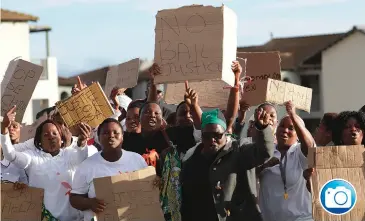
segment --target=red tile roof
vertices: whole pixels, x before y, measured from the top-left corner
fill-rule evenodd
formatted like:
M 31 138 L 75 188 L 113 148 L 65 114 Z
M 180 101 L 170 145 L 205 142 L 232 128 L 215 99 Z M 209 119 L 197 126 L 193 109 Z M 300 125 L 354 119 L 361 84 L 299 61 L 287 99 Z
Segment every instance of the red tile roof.
M 2 9 L 1 8 L 1 12 L 0 16 L 2 23 L 3 21 L 18 22 L 36 21 L 39 19 L 39 18 L 35 16 L 18 12 Z

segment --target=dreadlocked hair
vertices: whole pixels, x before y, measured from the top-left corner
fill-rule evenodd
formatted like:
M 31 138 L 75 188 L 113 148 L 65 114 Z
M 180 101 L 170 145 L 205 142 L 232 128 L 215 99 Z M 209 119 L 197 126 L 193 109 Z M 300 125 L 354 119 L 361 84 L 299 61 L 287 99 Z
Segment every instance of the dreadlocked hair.
M 42 149 L 41 144 L 43 129 L 43 127 L 44 125 L 49 123 L 54 125 L 57 129 L 61 137 L 61 139 L 63 142 L 61 146 L 61 148 L 65 146 L 63 145 L 66 144 L 66 139 L 61 129 L 59 124 L 53 120 L 49 119 L 43 122 L 37 127 L 34 139 L 34 144 L 36 148 L 40 150 Z
M 343 145 L 342 136 L 344 130 L 349 119 L 352 118 L 356 119 L 360 126 L 360 128 L 365 134 L 365 113 L 356 111 L 344 111 L 339 114 L 335 120 L 335 121 L 333 125 L 333 134 L 332 138 L 335 145 Z M 363 139 L 362 142 L 363 146 L 365 143 L 365 139 Z

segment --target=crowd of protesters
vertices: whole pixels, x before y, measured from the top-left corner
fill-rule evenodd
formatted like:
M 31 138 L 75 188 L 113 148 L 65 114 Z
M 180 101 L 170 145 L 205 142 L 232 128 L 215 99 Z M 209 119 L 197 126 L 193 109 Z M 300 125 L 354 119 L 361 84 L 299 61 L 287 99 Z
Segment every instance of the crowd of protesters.
M 95 129 L 84 123 L 78 124 L 78 134 L 73 134 L 63 121 L 56 108 L 50 108 L 38 113 L 37 119 L 46 114 L 48 119 L 40 124 L 33 138 L 23 143 L 19 143 L 21 124 L 15 121 L 16 111 L 15 106 L 4 116 L 1 125 L 1 183 L 15 183 L 14 187 L 18 189 L 25 188 L 24 184 L 30 186 L 44 189 L 42 220 L 52 221 L 97 220 L 96 214 L 104 211 L 107 207 L 104 201 L 96 197 L 93 179 L 139 170 L 149 166 L 155 166 L 157 176 L 156 183 L 160 191 L 161 208 L 167 221 L 312 221 L 312 200 L 309 182 L 313 169 L 309 168 L 307 157 L 309 148 L 338 145 L 364 145 L 365 117 L 365 106 L 358 111 L 347 111 L 339 113 L 325 113 L 313 136 L 307 129 L 304 122 L 296 112 L 294 104 L 289 100 L 285 104 L 287 115 L 279 120 L 275 104 L 263 103 L 257 107 L 253 116 L 247 119 L 246 113 L 250 107 L 240 96 L 240 83 L 242 68 L 236 60 L 232 62 L 232 73 L 235 78 L 235 87 L 231 87 L 226 110 L 214 109 L 203 111 L 199 105 L 199 94 L 186 83 L 186 93 L 181 95 L 181 102 L 174 111 L 163 101 L 164 87 L 154 84 L 154 77 L 162 73 L 156 63 L 150 70 L 151 76 L 145 100 L 132 100 L 124 94 L 126 89 L 114 88 L 110 95 L 110 101 L 114 111 L 114 115 L 106 119 Z M 72 90 L 73 95 L 85 88 L 85 84 L 79 82 Z M 119 96 L 128 101 L 127 105 L 119 103 Z M 243 130 L 246 120 L 249 124 L 247 130 Z

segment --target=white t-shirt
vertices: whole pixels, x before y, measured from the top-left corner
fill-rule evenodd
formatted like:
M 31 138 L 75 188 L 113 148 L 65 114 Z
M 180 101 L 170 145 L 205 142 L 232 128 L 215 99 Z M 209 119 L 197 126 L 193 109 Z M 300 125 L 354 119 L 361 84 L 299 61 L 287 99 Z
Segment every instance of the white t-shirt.
M 24 170 L 25 169 L 20 169 L 13 164 L 8 161 L 9 160 L 4 159 L 2 160 L 1 161 L 1 181 L 8 181 L 13 183 L 18 182 L 28 184 L 28 179 Z
M 303 171 L 308 168 L 308 163 L 307 159 L 302 152 L 300 143 L 296 143 L 288 149 L 286 159 L 283 158 L 282 166 L 287 160 L 286 171 L 286 182 L 288 197 L 288 199 L 284 200 L 284 186 L 280 171 L 280 164 L 264 169 L 260 175 L 260 188 L 259 203 L 263 218 L 264 221 L 313 221 L 311 209 L 312 208 L 311 195 L 307 189 L 306 185 L 306 181 L 303 176 Z M 275 149 L 273 156 L 280 160 L 281 158 L 281 153 Z
M 6 135 L 0 135 L 5 159 L 8 152 L 11 156 L 15 155 L 14 159 L 9 159 L 14 165 L 20 169 L 25 169 L 29 179 L 29 186 L 44 189 L 44 205 L 51 213 L 55 217 L 61 221 L 76 220 L 80 219 L 80 213 L 69 204 L 69 195 L 71 191 L 72 176 L 78 165 L 88 157 L 88 150 L 87 146 L 83 147 L 79 147 L 74 143 L 70 147 L 62 148 L 57 156 L 53 156 L 34 147 L 22 152 L 17 152 L 11 143 L 9 135 Z
M 139 154 L 132 152 L 122 150 L 122 156 L 119 160 L 115 162 L 111 162 L 107 161 L 101 156 L 101 152 L 97 153 L 90 157 L 81 164 L 77 169 L 73 180 L 72 187 L 72 193 L 79 194 L 88 194 L 88 198 L 94 198 L 96 197 L 93 179 L 103 177 L 118 175 L 120 173 L 136 171 L 147 167 L 145 160 Z M 86 210 L 88 211 L 84 211 L 84 221 L 90 221 L 94 218 L 95 221 L 97 221 L 97 218 L 91 210 Z

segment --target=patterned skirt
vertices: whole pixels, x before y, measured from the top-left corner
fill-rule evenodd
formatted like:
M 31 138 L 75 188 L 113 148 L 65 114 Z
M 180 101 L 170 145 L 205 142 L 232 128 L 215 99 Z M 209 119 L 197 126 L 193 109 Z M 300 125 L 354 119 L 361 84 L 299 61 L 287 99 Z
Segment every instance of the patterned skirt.
M 45 207 L 43 203 L 42 208 L 42 216 L 41 221 L 60 221 L 52 215 Z
M 162 209 L 165 216 L 165 221 L 181 221 L 180 206 L 181 208 L 181 187 L 180 183 L 181 161 L 179 155 L 176 148 L 172 148 L 166 155 L 163 165 L 161 181 L 162 181 L 162 184 L 160 192 L 160 200 Z

